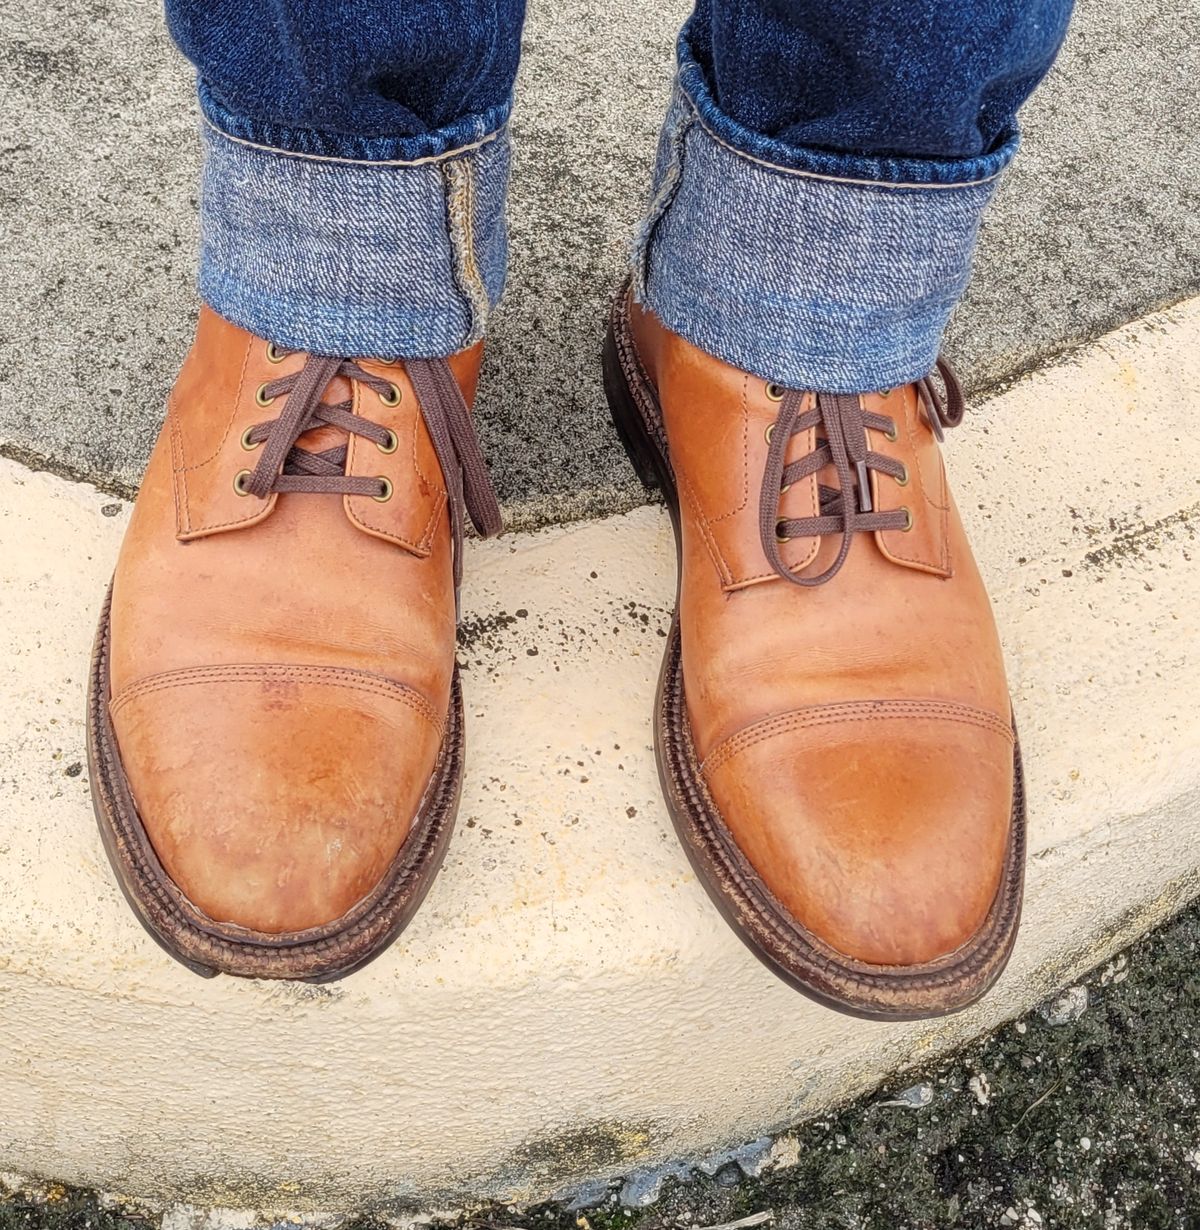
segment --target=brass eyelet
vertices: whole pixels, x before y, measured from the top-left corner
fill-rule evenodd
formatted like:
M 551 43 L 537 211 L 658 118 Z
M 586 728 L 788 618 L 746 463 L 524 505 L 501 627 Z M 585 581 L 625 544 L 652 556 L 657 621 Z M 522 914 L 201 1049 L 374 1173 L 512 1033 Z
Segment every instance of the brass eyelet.
M 897 476 L 895 480 L 899 486 L 904 487 L 908 485 L 910 478 L 908 469 L 906 465 L 902 465 L 902 471 L 901 475 Z
M 768 399 L 774 402 L 779 402 L 783 400 L 784 391 L 782 387 L 774 382 L 768 382 L 765 387 L 765 392 Z
M 892 388 L 886 388 L 877 391 L 877 394 L 880 398 L 885 399 L 889 397 L 893 390 Z
M 233 481 L 233 485 L 235 492 L 238 496 L 244 497 L 250 495 L 249 491 L 245 489 L 245 483 L 251 476 L 251 471 L 244 469 L 236 474 Z
M 885 434 L 885 438 L 890 442 L 896 442 L 898 439 L 898 428 L 894 422 L 892 426 Z
M 907 506 L 903 506 L 901 510 L 905 513 L 906 522 L 901 528 L 901 532 L 907 533 L 912 530 L 914 523 L 912 512 Z
M 377 443 L 377 447 L 381 453 L 388 454 L 394 453 L 397 449 L 398 445 L 398 437 L 394 431 L 388 430 L 386 443 Z
M 386 502 L 391 499 L 393 492 L 393 484 L 386 476 L 379 476 L 379 480 L 382 488 L 379 494 L 372 497 L 375 501 L 382 503 Z
M 764 434 L 766 443 L 770 445 L 775 424 L 773 423 L 766 427 Z
M 246 429 L 242 434 L 240 443 L 243 450 L 248 451 L 252 451 L 258 447 L 263 442 L 259 441 L 251 441 L 250 436 L 254 429 L 253 426 Z
M 779 520 L 776 524 L 775 535 L 777 543 L 781 544 L 785 544 L 790 541 L 789 536 L 781 534 L 780 531 L 781 527 L 785 525 L 785 520 Z
M 399 406 L 402 395 L 400 387 L 392 382 L 389 387 L 389 392 L 385 394 L 380 394 L 380 399 L 383 405 L 390 407 Z
M 276 398 L 273 396 L 266 396 L 265 392 L 269 382 L 265 382 L 260 385 L 256 391 L 255 398 L 256 403 L 261 407 L 267 407 L 271 405 Z
M 781 495 L 786 494 L 791 488 L 793 484 L 789 483 L 782 486 L 781 491 Z
M 281 363 L 287 356 L 272 342 L 266 342 L 266 357 L 269 362 L 273 364 Z

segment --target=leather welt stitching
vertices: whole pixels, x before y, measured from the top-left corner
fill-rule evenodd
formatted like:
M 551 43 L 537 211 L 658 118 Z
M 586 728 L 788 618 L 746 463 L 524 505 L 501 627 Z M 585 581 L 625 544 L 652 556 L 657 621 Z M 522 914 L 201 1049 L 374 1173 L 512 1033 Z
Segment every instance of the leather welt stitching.
M 259 683 L 273 681 L 316 684 L 353 690 L 396 700 L 408 706 L 425 718 L 441 733 L 445 719 L 412 687 L 378 676 L 348 668 L 292 666 L 280 664 L 262 666 L 240 665 L 188 668 L 154 675 L 131 684 L 110 702 L 110 712 L 113 717 L 127 704 L 147 694 L 176 688 L 222 682 L 235 683 Z
M 951 702 L 911 701 L 880 701 L 876 702 L 848 702 L 844 704 L 806 708 L 764 719 L 738 731 L 717 745 L 701 765 L 701 771 L 707 776 L 740 752 L 775 735 L 799 729 L 844 723 L 920 718 L 931 718 L 975 726 L 1003 736 L 1011 743 L 1014 738 L 1011 724 L 990 712 Z
M 412 425 L 412 463 L 424 487 L 443 494 L 441 499 L 435 494 L 428 518 L 418 538 L 412 538 L 404 534 L 401 527 L 388 524 L 381 511 L 382 521 L 371 520 L 367 515 L 373 502 L 370 497 L 347 495 L 343 504 L 350 521 L 364 530 L 396 544 L 418 555 L 428 555 L 431 549 L 433 534 L 448 496 L 440 482 L 431 481 L 423 471 L 418 454 L 419 411 L 409 415 Z M 357 475 L 367 471 L 359 469 L 357 462 L 360 456 L 359 436 L 351 434 L 346 473 Z M 360 414 L 361 389 L 355 384 L 353 395 L 353 413 Z M 415 399 L 415 394 L 410 385 L 405 396 Z M 395 480 L 396 487 L 400 488 L 400 476 L 397 472 Z
M 947 556 L 947 516 L 945 508 L 930 497 L 926 473 L 921 460 L 921 449 L 912 418 L 905 409 L 905 430 L 916 465 L 916 480 L 925 503 L 935 510 L 938 518 L 938 530 L 936 548 L 939 559 L 935 560 L 928 559 L 928 553 L 922 553 L 919 535 L 914 541 L 911 554 L 903 554 L 899 549 L 903 531 L 890 530 L 881 532 L 881 544 L 884 554 L 898 563 L 912 565 L 946 577 L 950 575 Z M 940 472 L 943 466 L 939 449 L 936 459 Z M 916 413 L 919 413 L 920 401 L 918 396 Z
M 279 493 L 272 492 L 263 506 L 252 511 L 246 516 L 226 521 L 190 527 L 188 536 L 194 538 L 202 537 L 215 532 L 231 528 L 256 524 L 265 518 L 274 508 Z
M 915 426 L 914 416 L 921 414 L 921 398 L 917 394 L 913 415 L 905 414 L 905 431 L 909 442 L 911 453 L 914 458 L 919 478 L 922 495 L 926 502 L 941 511 L 945 511 L 945 507 L 933 499 L 930 493 L 930 485 L 921 456 L 922 448 Z M 941 449 L 936 447 L 935 460 L 940 470 L 942 464 Z
M 803 536 L 791 540 L 785 551 L 788 555 L 794 551 L 798 557 L 793 563 L 787 565 L 790 572 L 799 573 L 810 566 L 816 558 L 820 548 L 819 538 L 813 536 Z M 754 584 L 777 580 L 779 575 L 772 569 L 766 571 L 734 577 L 731 571 L 729 581 L 722 586 L 726 593 L 730 593 Z M 804 483 L 804 504 L 801 511 L 804 516 L 816 516 L 819 512 L 818 482 L 816 476 L 810 476 Z M 812 451 L 816 446 L 816 428 L 798 434 L 795 438 L 801 441 L 804 452 Z M 807 407 L 811 395 L 806 394 L 803 405 Z
M 367 520 L 358 510 L 359 503 L 366 504 L 372 497 L 351 495 L 345 497 L 347 514 L 352 522 L 368 533 L 372 533 L 421 557 L 426 557 L 430 553 L 433 533 L 443 511 L 448 505 L 448 496 L 444 495 L 435 501 L 420 538 L 410 539 L 394 528 Z
M 173 390 L 168 399 L 166 420 L 172 454 L 172 480 L 176 505 L 176 534 L 189 533 L 192 529 L 186 476 L 183 472 L 183 446 L 175 411 Z

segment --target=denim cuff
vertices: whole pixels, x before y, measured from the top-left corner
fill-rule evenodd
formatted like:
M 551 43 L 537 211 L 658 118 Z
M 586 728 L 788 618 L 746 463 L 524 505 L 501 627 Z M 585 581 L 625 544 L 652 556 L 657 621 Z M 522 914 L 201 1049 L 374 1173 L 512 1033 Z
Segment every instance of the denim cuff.
M 502 291 L 508 261 L 504 206 L 510 159 L 506 126 L 478 133 L 478 116 L 463 131 L 426 134 L 348 151 L 395 157 L 349 157 L 333 137 L 265 128 L 224 114 L 202 88 L 204 162 L 200 207 L 200 295 L 219 315 L 288 349 L 347 356 L 439 357 L 477 342 Z
M 947 319 L 967 284 L 981 215 L 1018 143 L 1014 130 L 997 150 L 980 157 L 950 161 L 866 157 L 793 147 L 746 129 L 719 110 L 688 44 L 686 28 L 679 42 L 679 72 L 659 144 L 651 202 L 634 245 L 634 293 L 670 328 L 698 347 L 740 369 L 786 386 L 849 393 L 888 387 L 918 379 L 933 368 Z

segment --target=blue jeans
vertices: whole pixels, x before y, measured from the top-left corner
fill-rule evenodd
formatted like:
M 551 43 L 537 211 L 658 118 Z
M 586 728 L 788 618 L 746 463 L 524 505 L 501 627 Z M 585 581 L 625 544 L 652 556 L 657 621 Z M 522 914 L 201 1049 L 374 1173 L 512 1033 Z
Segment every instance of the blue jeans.
M 1050 66 L 1064 35 L 1072 0 L 699 0 L 678 41 L 678 71 L 661 136 L 645 217 L 631 248 L 634 291 L 671 328 L 712 355 L 789 386 L 851 392 L 904 383 L 931 369 L 947 318 L 966 285 L 980 217 L 1017 145 L 1016 111 Z M 508 123 L 525 0 L 166 0 L 171 33 L 198 70 L 206 156 L 201 197 L 201 295 L 219 314 L 281 345 L 324 353 L 429 356 L 449 354 L 479 339 L 503 289 L 506 263 L 504 204 L 509 162 Z

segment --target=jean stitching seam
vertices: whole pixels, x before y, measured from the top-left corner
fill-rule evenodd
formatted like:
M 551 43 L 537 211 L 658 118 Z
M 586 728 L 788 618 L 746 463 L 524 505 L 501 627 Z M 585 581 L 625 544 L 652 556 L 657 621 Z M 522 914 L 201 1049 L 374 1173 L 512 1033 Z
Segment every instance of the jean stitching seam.
M 686 143 L 692 119 L 685 119 L 677 124 L 670 137 L 671 156 L 647 209 L 645 218 L 635 240 L 633 268 L 635 283 L 635 297 L 640 301 L 647 297 L 653 240 L 658 229 L 671 207 L 683 181 Z
M 447 162 L 478 150 L 502 138 L 507 131 L 507 124 L 474 142 L 439 154 L 411 160 L 365 160 L 298 152 L 252 141 L 226 132 L 206 116 L 201 115 L 202 123 L 215 135 L 244 147 L 266 153 L 308 161 L 368 168 L 392 168 L 399 169 L 414 168 Z
M 448 162 L 440 168 L 445 191 L 454 274 L 470 315 L 468 341 L 475 341 L 483 335 L 490 310 L 488 294 L 479 269 L 475 248 L 475 177 L 473 159 L 466 157 Z

